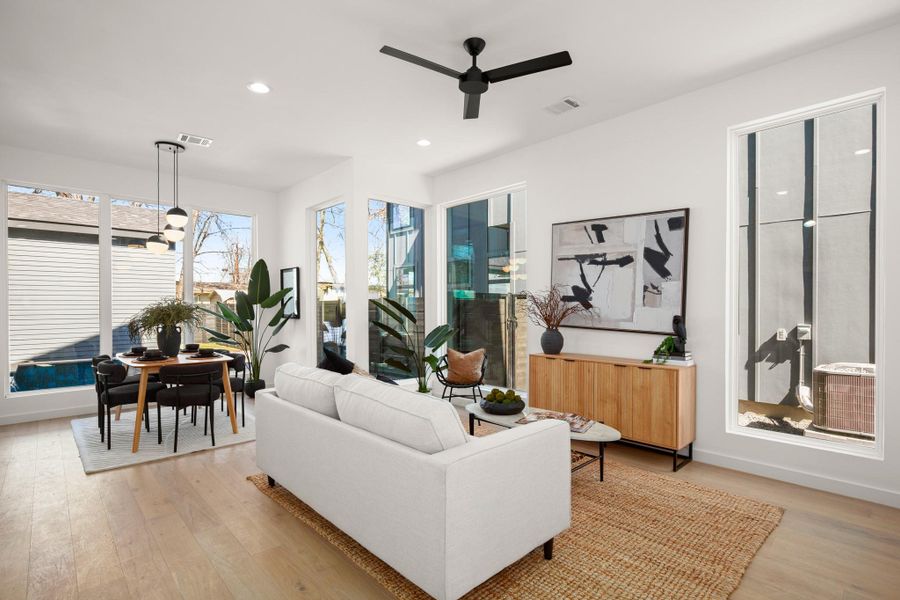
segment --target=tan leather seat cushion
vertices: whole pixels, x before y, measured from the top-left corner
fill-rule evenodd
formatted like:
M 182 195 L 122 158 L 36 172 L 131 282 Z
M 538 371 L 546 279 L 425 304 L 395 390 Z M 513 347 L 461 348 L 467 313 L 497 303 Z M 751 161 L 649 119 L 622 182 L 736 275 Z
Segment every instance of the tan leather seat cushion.
M 462 353 L 452 349 L 448 349 L 448 372 L 446 379 L 452 383 L 465 384 L 469 383 L 474 384 L 478 383 L 482 375 L 481 370 L 486 350 L 482 348 L 468 353 Z

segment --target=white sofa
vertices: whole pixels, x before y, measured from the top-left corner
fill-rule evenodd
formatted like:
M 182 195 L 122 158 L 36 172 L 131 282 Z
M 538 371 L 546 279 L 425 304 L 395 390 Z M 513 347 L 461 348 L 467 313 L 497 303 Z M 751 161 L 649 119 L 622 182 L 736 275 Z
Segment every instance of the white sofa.
M 274 387 L 256 393 L 257 464 L 270 478 L 288 490 L 426 592 L 439 600 L 455 599 L 543 544 L 546 558 L 550 558 L 553 537 L 570 527 L 570 439 L 567 425 L 560 421 L 544 421 L 477 438 L 468 436 L 454 408 L 446 402 L 353 374 L 345 376 L 289 363 L 278 368 Z

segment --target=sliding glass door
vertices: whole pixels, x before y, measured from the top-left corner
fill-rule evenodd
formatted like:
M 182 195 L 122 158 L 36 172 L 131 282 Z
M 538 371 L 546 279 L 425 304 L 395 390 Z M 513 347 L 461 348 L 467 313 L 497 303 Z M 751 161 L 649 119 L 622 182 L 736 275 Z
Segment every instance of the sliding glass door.
M 458 330 L 449 345 L 459 351 L 470 351 L 480 348 L 486 348 L 488 362 L 485 383 L 524 390 L 527 386 L 527 329 L 524 294 L 526 283 L 526 194 L 523 190 L 503 194 L 447 208 L 447 323 Z

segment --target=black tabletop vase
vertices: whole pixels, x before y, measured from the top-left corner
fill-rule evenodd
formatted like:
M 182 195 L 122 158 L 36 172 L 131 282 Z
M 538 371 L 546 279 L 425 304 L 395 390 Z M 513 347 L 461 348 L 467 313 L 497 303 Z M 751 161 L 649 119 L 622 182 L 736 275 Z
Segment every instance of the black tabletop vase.
M 178 325 L 173 327 L 159 327 L 157 330 L 157 346 L 164 355 L 171 357 L 178 355 L 181 345 L 181 336 L 182 330 Z
M 559 354 L 563 348 L 564 338 L 558 329 L 546 329 L 540 338 L 541 348 L 545 354 Z

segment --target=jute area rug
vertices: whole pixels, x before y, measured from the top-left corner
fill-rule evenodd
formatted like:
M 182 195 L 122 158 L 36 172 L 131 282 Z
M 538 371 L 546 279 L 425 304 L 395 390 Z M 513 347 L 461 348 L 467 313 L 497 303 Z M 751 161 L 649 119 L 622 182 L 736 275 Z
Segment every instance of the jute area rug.
M 741 577 L 761 545 L 782 519 L 782 508 L 636 468 L 607 459 L 605 481 L 601 483 L 593 464 L 572 474 L 572 527 L 555 538 L 553 560 L 545 561 L 539 547 L 471 591 L 463 598 L 516 600 L 578 598 L 630 599 L 641 600 L 727 598 L 739 585 Z M 325 538 L 399 599 L 425 599 L 429 596 L 279 485 L 270 489 L 263 473 L 248 478 L 256 487 Z M 482 425 L 475 435 L 493 432 L 492 426 Z

